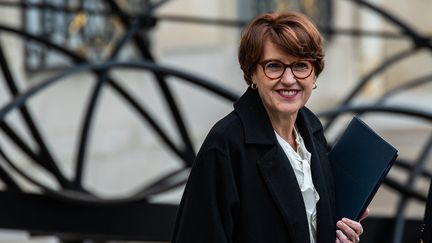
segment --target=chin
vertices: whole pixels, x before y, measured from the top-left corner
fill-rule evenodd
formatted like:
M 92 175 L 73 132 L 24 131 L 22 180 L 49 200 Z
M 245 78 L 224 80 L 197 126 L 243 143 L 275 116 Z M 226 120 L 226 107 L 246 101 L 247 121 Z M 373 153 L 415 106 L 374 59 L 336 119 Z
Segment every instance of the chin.
M 284 114 L 293 114 L 298 112 L 301 107 L 302 106 L 293 106 L 289 107 L 279 107 L 279 109 L 276 109 L 279 113 Z

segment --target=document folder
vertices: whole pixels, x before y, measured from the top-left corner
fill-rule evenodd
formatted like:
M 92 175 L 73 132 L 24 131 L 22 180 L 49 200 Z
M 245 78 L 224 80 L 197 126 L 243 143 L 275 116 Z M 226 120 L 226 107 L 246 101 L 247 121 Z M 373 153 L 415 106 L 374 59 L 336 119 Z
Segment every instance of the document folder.
M 338 220 L 344 217 L 358 221 L 376 193 L 378 189 L 397 157 L 398 151 L 376 133 L 366 124 L 358 118 L 354 117 L 349 124 L 329 153 L 329 158 L 331 165 L 334 178 L 336 202 L 336 215 Z

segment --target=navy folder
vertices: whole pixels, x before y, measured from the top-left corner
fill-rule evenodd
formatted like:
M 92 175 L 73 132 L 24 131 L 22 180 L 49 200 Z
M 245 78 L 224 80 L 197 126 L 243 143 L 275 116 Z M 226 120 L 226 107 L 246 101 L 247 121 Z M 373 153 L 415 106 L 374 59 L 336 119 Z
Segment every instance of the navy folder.
M 337 220 L 346 217 L 358 221 L 368 206 L 397 157 L 397 150 L 377 134 L 366 124 L 358 118 L 354 117 L 349 124 L 329 153 L 329 158 L 331 165 L 335 183 L 336 211 Z

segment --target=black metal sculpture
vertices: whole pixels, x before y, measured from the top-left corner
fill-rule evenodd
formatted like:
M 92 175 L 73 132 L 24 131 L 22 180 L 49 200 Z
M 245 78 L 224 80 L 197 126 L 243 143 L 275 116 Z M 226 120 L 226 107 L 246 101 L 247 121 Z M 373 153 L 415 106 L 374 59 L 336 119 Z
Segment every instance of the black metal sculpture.
M 173 76 L 232 103 L 238 96 L 206 79 L 181 71 L 158 65 L 152 54 L 146 32 L 154 28 L 158 21 L 169 21 L 237 27 L 243 26 L 246 21 L 184 17 L 186 16 L 156 16 L 154 11 L 167 0 L 148 2 L 144 13 L 132 17 L 122 10 L 115 0 L 106 0 L 107 14 L 116 15 L 120 20 L 126 31 L 117 41 L 110 55 L 104 63 L 94 64 L 82 56 L 39 35 L 35 35 L 20 29 L 0 25 L 0 33 L 10 33 L 43 45 L 70 59 L 74 66 L 60 71 L 55 75 L 24 91 L 19 90 L 1 44 L 0 47 L 0 66 L 12 100 L 0 109 L 0 127 L 3 135 L 36 165 L 41 167 L 53 176 L 61 189 L 55 190 L 45 185 L 20 169 L 0 144 L 0 179 L 6 186 L 6 190 L 0 192 L 0 228 L 24 229 L 34 234 L 58 235 L 64 242 L 78 242 L 87 239 L 103 241 L 110 240 L 140 240 L 169 241 L 176 208 L 175 205 L 148 202 L 148 197 L 170 190 L 184 184 L 195 156 L 195 149 L 190 135 L 172 92 L 168 77 Z M 110 88 L 133 109 L 140 118 L 153 129 L 168 151 L 176 155 L 183 163 L 181 169 L 160 177 L 130 197 L 109 199 L 98 197 L 82 184 L 89 135 L 101 92 L 105 88 Z M 79 147 L 76 153 L 75 169 L 73 178 L 69 179 L 62 173 L 46 144 L 40 129 L 28 107 L 29 101 L 47 88 L 81 72 L 90 72 L 96 77 L 81 126 Z M 350 30 L 336 29 L 329 26 L 321 26 L 321 30 L 329 35 L 347 35 L 355 37 L 404 38 L 411 40 L 412 47 L 389 58 L 359 80 L 356 86 L 338 107 L 320 113 L 328 129 L 341 114 L 391 113 L 418 119 L 427 123 L 432 123 L 432 111 L 419 109 L 414 107 L 405 108 L 386 105 L 385 100 L 405 90 L 429 83 L 432 79 L 432 75 L 410 80 L 389 91 L 372 105 L 358 106 L 352 102 L 370 80 L 403 59 L 420 51 L 432 52 L 432 39 L 416 32 L 401 20 L 380 8 L 368 2 L 359 0 L 351 0 L 351 2 L 376 13 L 400 29 L 401 33 L 371 32 L 360 30 Z M 151 115 L 123 85 L 110 75 L 110 71 L 118 68 L 151 72 L 166 102 L 181 139 L 181 145 L 174 143 Z M 426 164 L 430 159 L 432 140 L 432 130 L 430 136 L 418 157 L 413 161 L 407 161 L 403 156 L 396 162 L 397 166 L 410 172 L 407 183 L 403 184 L 389 177 L 385 179 L 385 185 L 391 187 L 401 195 L 397 214 L 391 229 L 393 243 L 403 242 L 407 222 L 404 213 L 408 200 L 412 198 L 422 202 L 426 202 L 426 194 L 411 189 L 415 179 L 421 176 L 431 179 L 432 173 L 426 169 Z M 32 148 L 5 118 L 12 112 L 18 112 L 27 127 L 30 136 L 37 146 Z M 142 58 L 138 61 L 116 62 L 121 49 L 129 42 L 133 42 Z M 18 3 L 0 2 L 0 6 L 6 7 L 35 8 L 46 8 L 68 11 L 72 10 L 44 3 L 38 4 L 23 1 Z M 11 170 L 41 190 L 42 194 L 26 193 L 19 185 L 14 176 L 9 173 Z M 371 237 L 362 241 L 371 242 L 377 238 Z M 412 222 L 414 229 L 419 222 Z

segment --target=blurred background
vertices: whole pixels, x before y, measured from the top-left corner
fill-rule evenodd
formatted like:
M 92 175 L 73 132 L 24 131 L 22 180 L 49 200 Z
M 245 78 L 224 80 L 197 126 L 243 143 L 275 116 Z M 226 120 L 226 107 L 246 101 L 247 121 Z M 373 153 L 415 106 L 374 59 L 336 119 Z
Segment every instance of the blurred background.
M 35 242 L 86 242 L 167 241 L 176 207 L 180 199 L 193 157 L 212 125 L 232 109 L 232 102 L 247 88 L 237 61 L 237 50 L 240 32 L 245 22 L 261 12 L 295 10 L 306 14 L 318 25 L 326 40 L 326 64 L 307 106 L 320 116 L 325 127 L 328 140 L 332 144 L 353 115 L 358 115 L 383 137 L 399 150 L 399 157 L 370 206 L 371 214 L 363 242 L 409 242 L 419 236 L 431 176 L 432 106 L 432 25 L 429 0 L 364 0 L 173 0 L 163 1 L 141 0 L 38 0 L 16 1 L 0 1 L 0 152 L 0 242 L 26 243 Z

